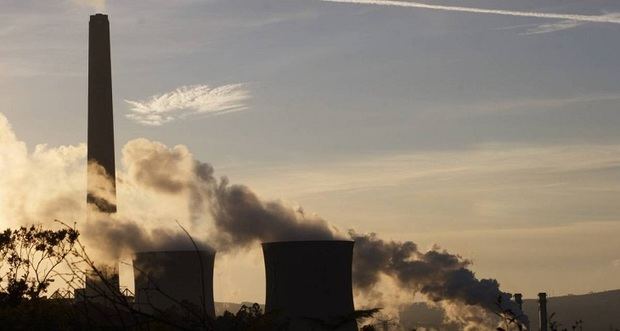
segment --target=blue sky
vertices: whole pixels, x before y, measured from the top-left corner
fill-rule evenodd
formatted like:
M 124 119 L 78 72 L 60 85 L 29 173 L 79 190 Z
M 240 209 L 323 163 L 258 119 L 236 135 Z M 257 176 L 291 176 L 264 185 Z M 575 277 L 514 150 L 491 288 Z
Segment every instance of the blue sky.
M 86 83 L 88 16 L 99 7 L 110 15 L 117 153 L 130 138 L 145 137 L 171 145 L 186 144 L 197 158 L 214 164 L 217 173 L 253 187 L 266 198 L 293 200 L 342 228 L 354 227 L 397 239 L 411 239 L 430 246 L 435 243 L 474 258 L 476 270 L 483 276 L 496 277 L 511 288 L 532 295 L 546 288 L 559 294 L 620 287 L 617 279 L 607 276 L 618 272 L 620 245 L 611 243 L 620 232 L 618 200 L 620 172 L 620 117 L 619 42 L 620 23 L 559 24 L 561 20 L 318 1 L 225 0 L 219 1 L 3 1 L 0 12 L 0 107 L 18 136 L 32 148 L 35 144 L 64 145 L 86 141 Z M 127 117 L 133 106 L 126 100 L 147 103 L 154 97 L 188 86 L 206 85 L 212 88 L 241 83 L 243 107 L 234 112 L 190 114 L 158 126 L 146 126 Z M 613 1 L 527 1 L 469 0 L 465 1 L 426 1 L 435 4 L 535 12 L 596 15 L 620 12 L 620 4 Z M 226 299 L 252 299 L 263 295 L 248 285 L 246 291 Z

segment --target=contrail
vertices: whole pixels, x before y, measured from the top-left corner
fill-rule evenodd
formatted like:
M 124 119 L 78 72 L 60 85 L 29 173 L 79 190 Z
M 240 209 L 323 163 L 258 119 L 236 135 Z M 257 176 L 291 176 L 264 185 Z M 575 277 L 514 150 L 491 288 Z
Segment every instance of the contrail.
M 527 17 L 558 19 L 585 22 L 608 23 L 620 24 L 620 15 L 616 14 L 598 15 L 579 15 L 569 14 L 549 13 L 537 12 L 517 11 L 479 8 L 454 6 L 434 5 L 416 2 L 385 0 L 321 0 L 325 2 L 346 3 L 404 7 L 449 11 L 485 14 L 490 14 L 510 16 Z

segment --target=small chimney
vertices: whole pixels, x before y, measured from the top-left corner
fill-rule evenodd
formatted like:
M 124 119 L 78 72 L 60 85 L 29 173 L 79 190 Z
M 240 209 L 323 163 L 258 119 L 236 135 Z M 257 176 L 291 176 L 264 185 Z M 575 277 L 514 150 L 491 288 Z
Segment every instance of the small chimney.
M 547 304 L 547 297 L 546 293 L 543 292 L 538 294 L 539 300 L 538 299 L 539 305 L 539 316 L 540 328 L 539 326 L 540 331 L 548 331 L 548 325 Z
M 515 302 L 521 311 L 523 311 L 523 307 L 522 294 L 520 293 L 516 293 L 514 296 L 514 298 Z

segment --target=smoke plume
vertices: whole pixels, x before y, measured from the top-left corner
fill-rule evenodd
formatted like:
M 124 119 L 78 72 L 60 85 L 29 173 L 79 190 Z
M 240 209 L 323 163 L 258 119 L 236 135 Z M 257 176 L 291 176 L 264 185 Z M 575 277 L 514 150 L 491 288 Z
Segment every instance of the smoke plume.
M 131 140 L 123 148 L 122 168 L 117 172 L 118 214 L 101 213 L 91 206 L 86 206 L 85 183 L 86 154 L 84 145 L 61 147 L 52 149 L 38 145 L 33 153 L 28 153 L 26 146 L 16 138 L 6 119 L 0 113 L 0 172 L 6 175 L 0 178 L 0 217 L 17 223 L 40 222 L 56 218 L 78 220 L 78 226 L 88 247 L 98 250 L 103 257 L 114 258 L 128 252 L 152 250 L 192 249 L 191 242 L 174 221 L 187 225 L 192 236 L 205 248 L 207 243 L 219 251 L 229 252 L 248 248 L 260 242 L 292 240 L 319 240 L 350 239 L 355 241 L 354 258 L 354 284 L 359 291 L 369 293 L 386 277 L 394 281 L 405 292 L 422 294 L 430 300 L 440 303 L 448 311 L 469 311 L 482 309 L 489 313 L 499 313 L 509 310 L 520 316 L 519 308 L 510 301 L 510 295 L 501 291 L 498 282 L 492 279 L 477 279 L 470 269 L 470 261 L 436 248 L 424 252 L 412 241 L 399 242 L 383 240 L 374 234 L 343 233 L 318 216 L 306 213 L 300 208 L 278 201 L 264 201 L 246 186 L 230 184 L 227 178 L 216 178 L 212 165 L 197 161 L 185 146 L 169 146 L 144 139 Z M 459 322 L 470 325 L 482 323 L 479 314 L 459 315 Z M 110 178 L 99 172 L 102 177 L 97 179 L 103 183 Z M 88 220 L 81 219 L 89 207 Z
M 415 243 L 408 241 L 403 242 L 385 241 L 377 237 L 374 233 L 365 235 L 351 231 L 350 236 L 355 242 L 353 274 L 354 282 L 362 291 L 372 289 L 380 280 L 382 275 L 386 275 L 394 279 L 400 284 L 401 288 L 425 295 L 429 299 L 436 302 L 458 303 L 462 305 L 481 307 L 490 312 L 501 313 L 509 311 L 518 317 L 522 323 L 527 323 L 527 318 L 522 313 L 517 305 L 511 301 L 511 295 L 500 290 L 498 281 L 491 279 L 477 279 L 473 271 L 468 268 L 472 262 L 459 256 L 435 248 L 425 252 L 420 251 Z
M 0 197 L 0 223 L 4 228 L 43 222 L 47 226 L 54 226 L 54 220 L 58 219 L 70 225 L 75 223 L 90 254 L 99 260 L 114 261 L 124 254 L 137 251 L 158 250 L 193 249 L 193 245 L 187 235 L 180 229 L 175 220 L 187 225 L 189 217 L 184 217 L 186 207 L 177 208 L 178 203 L 188 200 L 183 197 L 164 197 L 149 194 L 137 183 L 131 180 L 135 171 L 142 180 L 148 176 L 153 180 L 157 180 L 157 171 L 164 169 L 175 170 L 166 176 L 158 176 L 162 180 L 167 180 L 169 185 L 174 186 L 174 181 L 187 179 L 187 174 L 183 174 L 182 169 L 171 169 L 167 163 L 157 168 L 148 168 L 138 160 L 128 159 L 128 166 L 118 174 L 118 197 L 122 202 L 122 207 L 117 214 L 101 213 L 95 206 L 86 204 L 86 144 L 53 148 L 38 144 L 31 153 L 26 144 L 18 139 L 6 118 L 0 112 Z M 95 164 L 90 164 L 90 171 L 95 190 L 92 194 L 103 201 L 114 201 L 109 190 L 112 185 L 103 168 Z M 208 249 L 204 238 L 195 237 L 199 246 Z M 205 174 L 209 169 L 193 168 L 191 173 Z M 155 155 L 162 154 L 161 150 L 153 149 L 148 150 Z M 184 176 L 180 179 L 173 175 Z
M 241 185 L 231 185 L 226 177 L 217 180 L 210 165 L 196 161 L 185 147 L 177 146 L 169 149 L 162 144 L 142 139 L 129 142 L 124 148 L 124 159 L 130 161 L 129 170 L 133 181 L 151 190 L 172 194 L 184 191 L 189 193 L 188 207 L 192 216 L 210 212 L 215 229 L 208 239 L 220 252 L 246 248 L 259 242 L 294 240 L 319 240 L 350 239 L 355 241 L 354 260 L 354 283 L 359 290 L 369 292 L 385 276 L 393 278 L 402 288 L 415 293 L 420 293 L 436 303 L 445 301 L 459 305 L 483 307 L 486 311 L 499 313 L 509 311 L 520 317 L 522 322 L 526 322 L 519 309 L 511 300 L 510 294 L 501 292 L 498 281 L 491 279 L 477 279 L 469 267 L 471 262 L 461 257 L 435 248 L 424 253 L 411 241 L 401 242 L 385 241 L 372 234 L 363 235 L 350 230 L 348 236 L 339 232 L 326 221 L 315 215 L 306 215 L 302 210 L 291 207 L 279 201 L 263 201 L 248 187 Z M 473 315 L 467 322 L 479 324 L 481 318 Z M 205 199 L 208 203 L 196 203 Z

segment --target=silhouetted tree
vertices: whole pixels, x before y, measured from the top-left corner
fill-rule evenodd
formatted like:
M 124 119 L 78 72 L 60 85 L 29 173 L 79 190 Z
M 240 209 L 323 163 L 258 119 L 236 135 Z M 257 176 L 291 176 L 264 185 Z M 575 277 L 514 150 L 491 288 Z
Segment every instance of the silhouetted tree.
M 12 306 L 19 305 L 24 299 L 36 300 L 46 293 L 48 288 L 58 274 L 58 268 L 65 260 L 68 255 L 72 253 L 79 234 L 75 229 L 65 228 L 58 230 L 47 230 L 34 225 L 29 227 L 21 227 L 15 230 L 7 229 L 0 234 L 0 283 L 0 304 Z
M 97 264 L 86 254 L 86 247 L 80 242 L 78 230 L 58 221 L 63 227 L 58 230 L 45 229 L 41 226 L 21 227 L 14 230 L 8 229 L 0 234 L 0 330 L 146 330 L 269 331 L 288 330 L 289 325 L 280 323 L 278 312 L 264 313 L 259 305 L 243 306 L 235 314 L 228 312 L 214 319 L 205 315 L 205 307 L 198 307 L 187 302 L 182 302 L 157 288 L 153 289 L 169 299 L 174 304 L 172 308 L 163 310 L 157 307 L 150 310 L 137 309 L 130 296 L 124 295 L 119 289 L 115 268 Z M 330 322 L 328 329 L 337 329 L 339 325 L 372 317 L 380 309 L 359 310 Z M 45 296 L 50 286 L 56 280 L 59 287 L 50 298 Z M 88 291 L 84 290 L 86 278 L 89 282 Z M 74 293 L 82 293 L 76 298 L 72 297 Z

